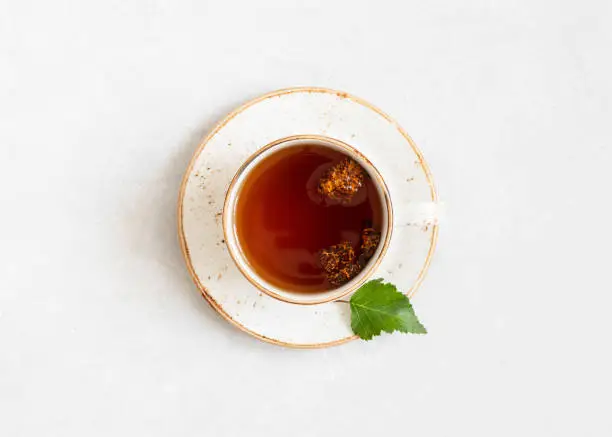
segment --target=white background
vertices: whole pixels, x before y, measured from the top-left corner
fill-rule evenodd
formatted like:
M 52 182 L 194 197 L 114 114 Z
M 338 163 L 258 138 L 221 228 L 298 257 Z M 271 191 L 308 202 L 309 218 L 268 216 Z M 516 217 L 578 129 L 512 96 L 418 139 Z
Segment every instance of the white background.
M 610 273 L 612 158 L 612 6 L 608 0 L 336 1 L 0 1 L 0 436 L 382 436 L 612 436 L 611 327 L 612 283 Z M 274 89 L 303 85 L 325 86 L 351 92 L 379 106 L 398 120 L 423 150 L 448 211 L 432 266 L 413 304 L 431 333 L 423 337 L 395 335 L 324 350 L 290 350 L 259 342 L 225 323 L 203 300 L 188 276 L 177 242 L 175 210 L 180 179 L 200 138 L 217 120 L 240 103 Z

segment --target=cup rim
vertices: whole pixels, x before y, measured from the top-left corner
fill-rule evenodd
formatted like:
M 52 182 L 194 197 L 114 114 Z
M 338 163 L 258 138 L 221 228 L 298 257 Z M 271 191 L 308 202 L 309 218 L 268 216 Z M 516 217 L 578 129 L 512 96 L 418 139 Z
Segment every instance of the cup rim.
M 222 228 L 228 251 L 234 263 L 245 278 L 258 289 L 271 297 L 284 302 L 301 305 L 316 305 L 338 300 L 354 292 L 370 278 L 382 261 L 390 243 L 393 229 L 393 208 L 388 188 L 382 176 L 378 170 L 367 157 L 354 147 L 340 140 L 326 136 L 314 134 L 302 134 L 284 137 L 273 141 L 258 149 L 245 160 L 233 177 L 226 191 L 222 213 Z M 333 145 L 345 152 L 350 157 L 357 157 L 357 161 L 365 162 L 368 167 L 367 172 L 376 182 L 382 202 L 382 206 L 386 211 L 386 231 L 383 240 L 374 256 L 360 273 L 361 277 L 355 278 L 335 289 L 316 292 L 304 292 L 308 296 L 321 294 L 321 299 L 312 299 L 307 301 L 282 295 L 266 287 L 262 283 L 267 283 L 253 269 L 249 270 L 245 269 L 240 260 L 243 260 L 245 265 L 251 265 L 241 250 L 237 250 L 229 241 L 235 242 L 236 246 L 240 247 L 240 242 L 235 230 L 235 221 L 232 219 L 232 226 L 229 225 L 229 220 L 234 214 L 241 187 L 237 185 L 241 177 L 261 155 L 280 145 L 297 140 L 310 140 Z M 293 293 L 288 289 L 286 293 Z M 342 291 L 334 293 L 337 289 Z

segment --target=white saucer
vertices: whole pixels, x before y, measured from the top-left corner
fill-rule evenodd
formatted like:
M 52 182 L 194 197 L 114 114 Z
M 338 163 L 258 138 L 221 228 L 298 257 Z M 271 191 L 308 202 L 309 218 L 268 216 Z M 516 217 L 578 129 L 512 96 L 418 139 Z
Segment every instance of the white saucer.
M 236 327 L 262 340 L 289 347 L 312 348 L 336 345 L 355 339 L 350 327 L 350 312 L 347 303 L 333 302 L 317 305 L 297 305 L 276 300 L 262 293 L 243 276 L 235 265 L 224 244 L 221 215 L 226 191 L 232 178 L 244 160 L 258 149 L 279 138 L 302 134 L 314 134 L 332 137 L 350 144 L 370 159 L 383 176 L 388 186 L 395 212 L 393 236 L 385 257 L 372 278 L 380 277 L 392 282 L 411 297 L 420 284 L 429 265 L 437 239 L 437 224 L 430 217 L 419 221 L 402 219 L 411 205 L 436 202 L 437 197 L 429 169 L 416 145 L 397 123 L 381 111 L 363 100 L 343 92 L 311 87 L 279 90 L 254 99 L 233 111 L 212 130 L 201 143 L 188 167 L 180 191 L 178 210 L 179 237 L 189 271 L 200 291 L 215 310 Z

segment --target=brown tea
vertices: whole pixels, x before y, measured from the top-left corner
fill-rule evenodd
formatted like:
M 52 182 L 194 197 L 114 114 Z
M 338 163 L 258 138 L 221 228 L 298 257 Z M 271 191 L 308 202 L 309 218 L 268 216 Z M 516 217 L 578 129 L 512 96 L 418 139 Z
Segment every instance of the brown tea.
M 259 163 L 248 176 L 238 197 L 236 208 L 236 223 L 237 235 L 244 254 L 254 270 L 263 278 L 276 286 L 294 291 L 315 292 L 336 288 L 339 284 L 329 281 L 321 263 L 321 250 L 350 243 L 356 254 L 361 251 L 365 229 L 381 230 L 382 212 L 381 199 L 372 180 L 365 172 L 359 190 L 349 199 L 338 199 L 325 196 L 320 189 L 322 179 L 347 158 L 344 153 L 318 145 L 304 145 L 285 148 L 269 156 Z

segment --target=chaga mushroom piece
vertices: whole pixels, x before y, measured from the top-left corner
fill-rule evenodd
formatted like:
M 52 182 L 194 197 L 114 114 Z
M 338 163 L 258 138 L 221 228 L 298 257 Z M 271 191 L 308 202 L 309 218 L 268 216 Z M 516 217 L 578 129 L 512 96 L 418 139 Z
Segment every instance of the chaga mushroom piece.
M 373 256 L 380 242 L 381 233 L 372 228 L 367 228 L 362 231 L 361 253 L 367 261 Z
M 321 250 L 319 257 L 320 262 L 323 269 L 326 273 L 331 273 L 340 269 L 344 264 L 350 264 L 355 262 L 356 256 L 354 249 L 349 241 L 345 241 L 337 245 L 332 246 L 326 249 Z
M 337 286 L 341 285 L 347 282 L 358 274 L 361 268 L 357 262 L 355 252 L 350 242 L 346 241 L 322 250 L 319 255 L 319 261 L 323 269 L 330 284 Z
M 361 267 L 356 263 L 352 264 L 348 264 L 337 272 L 333 273 L 327 275 L 327 278 L 330 283 L 335 286 L 339 286 L 347 282 L 356 276 L 361 271 Z
M 344 203 L 349 202 L 364 184 L 364 170 L 358 163 L 346 157 L 328 170 L 319 182 L 318 189 L 319 194 L 334 200 L 338 200 Z

